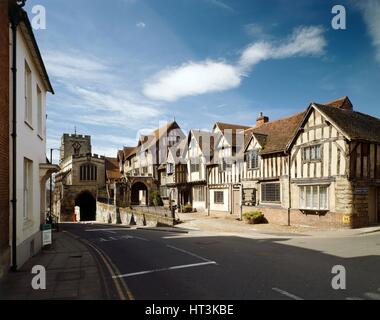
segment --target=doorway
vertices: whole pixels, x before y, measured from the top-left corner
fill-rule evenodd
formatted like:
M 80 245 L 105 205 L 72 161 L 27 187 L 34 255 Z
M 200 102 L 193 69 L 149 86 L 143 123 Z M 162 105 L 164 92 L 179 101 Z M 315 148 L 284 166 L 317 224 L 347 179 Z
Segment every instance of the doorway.
M 236 215 L 240 215 L 241 207 L 241 196 L 240 189 L 233 189 L 232 193 L 233 192 L 232 196 L 233 200 L 232 205 L 232 214 Z
M 96 219 L 96 201 L 92 194 L 89 192 L 84 192 L 80 194 L 76 197 L 75 203 L 75 207 L 79 207 L 80 209 L 80 221 L 95 221 Z

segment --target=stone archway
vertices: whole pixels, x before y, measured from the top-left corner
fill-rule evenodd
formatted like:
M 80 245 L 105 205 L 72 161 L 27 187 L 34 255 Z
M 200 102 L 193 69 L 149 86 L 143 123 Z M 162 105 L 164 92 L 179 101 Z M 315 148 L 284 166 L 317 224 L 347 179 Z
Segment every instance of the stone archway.
M 142 182 L 136 182 L 132 185 L 131 192 L 131 204 L 134 205 L 147 205 L 149 204 L 148 199 L 148 187 Z
M 81 193 L 76 197 L 75 202 L 75 206 L 80 208 L 80 221 L 95 221 L 96 219 L 96 201 L 94 197 L 90 192 L 86 191 Z

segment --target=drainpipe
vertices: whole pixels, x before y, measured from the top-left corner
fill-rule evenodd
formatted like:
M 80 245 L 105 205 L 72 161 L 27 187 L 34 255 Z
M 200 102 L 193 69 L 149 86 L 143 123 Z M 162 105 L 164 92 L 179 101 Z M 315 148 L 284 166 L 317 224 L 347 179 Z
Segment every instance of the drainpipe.
M 12 262 L 11 269 L 13 272 L 17 271 L 17 200 L 17 158 L 16 160 L 17 152 L 16 148 L 17 146 L 17 28 L 20 22 L 21 8 L 25 5 L 25 1 L 18 3 L 10 3 L 10 18 L 12 34 L 12 65 L 11 69 L 12 73 L 12 135 L 11 133 L 12 141 L 12 197 L 11 201 L 12 205 Z

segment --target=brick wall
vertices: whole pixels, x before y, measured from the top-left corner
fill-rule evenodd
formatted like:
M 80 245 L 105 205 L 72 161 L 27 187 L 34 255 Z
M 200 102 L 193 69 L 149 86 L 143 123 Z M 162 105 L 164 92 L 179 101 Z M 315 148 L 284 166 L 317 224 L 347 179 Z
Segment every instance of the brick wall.
M 9 96 L 9 40 L 8 7 L 8 1 L 1 1 L 0 2 L 0 75 L 1 73 L 0 82 L 0 158 L 0 278 L 1 278 L 4 270 L 8 268 L 9 264 L 9 179 Z

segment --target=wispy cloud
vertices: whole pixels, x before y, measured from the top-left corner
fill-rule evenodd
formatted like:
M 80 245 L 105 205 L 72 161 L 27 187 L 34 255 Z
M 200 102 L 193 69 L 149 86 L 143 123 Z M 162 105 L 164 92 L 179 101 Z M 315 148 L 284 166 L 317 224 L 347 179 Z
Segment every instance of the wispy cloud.
M 310 26 L 308 27 L 298 27 L 293 32 L 286 40 L 281 43 L 277 44 L 266 41 L 257 42 L 247 47 L 243 52 L 239 61 L 239 66 L 244 70 L 248 70 L 260 62 L 271 59 L 282 59 L 294 57 L 313 56 L 323 55 L 327 42 L 323 35 L 324 31 L 323 28 L 315 26 Z
M 110 155 L 111 147 L 117 149 L 116 144 L 121 145 L 132 143 L 131 130 L 136 130 L 165 117 L 165 110 L 160 104 L 150 101 L 128 85 L 123 77 L 118 75 L 122 72 L 109 63 L 103 61 L 97 57 L 84 52 L 66 51 L 47 51 L 45 59 L 49 72 L 54 82 L 58 83 L 57 95 L 50 98 L 49 109 L 49 121 L 62 130 L 73 129 L 76 124 L 86 133 L 92 132 L 93 139 L 96 143 L 98 153 Z M 118 136 L 108 136 L 109 140 L 105 139 L 105 133 L 111 130 L 126 132 L 124 139 Z M 50 132 L 50 141 L 56 145 L 56 141 L 59 137 L 57 132 Z
M 183 97 L 199 95 L 207 93 L 223 91 L 239 87 L 244 77 L 248 74 L 255 65 L 263 61 L 271 59 L 281 59 L 293 57 L 312 56 L 323 55 L 327 42 L 323 34 L 324 30 L 320 27 L 314 26 L 309 27 L 299 27 L 285 40 L 278 43 L 266 41 L 257 42 L 250 45 L 243 51 L 237 63 L 234 64 L 223 61 L 215 61 L 209 60 L 198 62 L 187 62 L 180 66 L 171 68 L 165 69 L 154 76 L 145 83 L 143 91 L 148 98 L 156 100 L 171 101 L 175 101 Z
M 363 0 L 358 4 L 363 12 L 363 16 L 367 26 L 370 35 L 372 39 L 372 43 L 376 50 L 376 58 L 380 63 L 380 1 L 376 0 Z
M 235 10 L 229 5 L 224 2 L 225 1 L 219 0 L 206 0 L 206 2 L 207 2 L 214 6 L 231 12 L 235 12 Z

